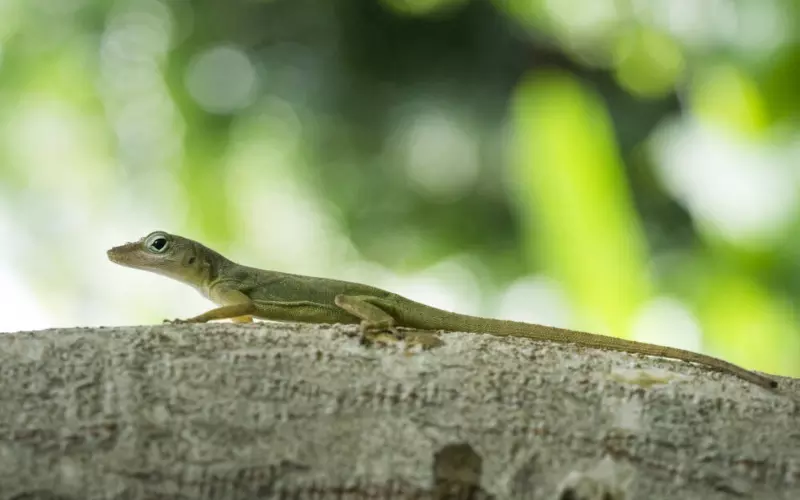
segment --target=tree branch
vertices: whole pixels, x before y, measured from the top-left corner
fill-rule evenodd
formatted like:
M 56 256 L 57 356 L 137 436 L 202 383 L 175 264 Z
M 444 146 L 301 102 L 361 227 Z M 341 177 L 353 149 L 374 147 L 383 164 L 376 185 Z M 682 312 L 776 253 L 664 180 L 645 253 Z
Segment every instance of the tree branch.
M 0 492 L 3 498 L 105 499 L 372 498 L 723 499 L 731 498 L 800 499 L 800 380 L 782 379 L 780 392 L 771 392 L 735 378 L 681 362 L 520 339 L 456 333 L 442 335 L 446 345 L 426 352 L 405 353 L 400 345 L 381 348 L 360 346 L 353 327 L 222 323 L 218 324 L 48 330 L 0 335 Z

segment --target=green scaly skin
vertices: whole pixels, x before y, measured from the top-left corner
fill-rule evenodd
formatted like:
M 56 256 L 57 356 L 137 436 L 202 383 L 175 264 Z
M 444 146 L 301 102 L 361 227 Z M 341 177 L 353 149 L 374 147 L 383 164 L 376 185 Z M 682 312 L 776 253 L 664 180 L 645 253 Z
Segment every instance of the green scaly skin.
M 530 338 L 534 340 L 576 344 L 589 347 L 670 358 L 701 364 L 720 371 L 729 373 L 766 388 L 777 387 L 776 381 L 723 360 L 702 354 L 675 348 L 541 325 L 464 315 L 435 308 L 381 289 L 358 283 L 270 271 L 240 265 L 195 241 L 158 230 L 137 241 L 108 249 L 108 257 L 114 263 L 163 275 L 192 286 L 219 307 L 185 320 L 173 320 L 172 323 L 201 323 L 213 320 L 230 319 L 237 322 L 251 322 L 253 317 L 269 320 L 294 322 L 360 324 L 363 338 L 377 340 L 388 332 L 395 338 L 399 337 L 396 327 L 408 327 L 413 329 L 455 331 Z M 431 347 L 441 341 L 429 334 L 414 339 Z

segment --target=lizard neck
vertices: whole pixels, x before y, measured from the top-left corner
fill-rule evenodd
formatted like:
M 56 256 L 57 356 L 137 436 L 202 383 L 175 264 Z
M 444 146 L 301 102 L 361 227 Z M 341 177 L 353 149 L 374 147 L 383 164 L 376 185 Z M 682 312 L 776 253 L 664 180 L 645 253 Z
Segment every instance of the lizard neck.
M 223 277 L 227 270 L 237 265 L 219 253 L 199 243 L 195 242 L 192 249 L 188 254 L 192 255 L 187 257 L 184 263 L 186 274 L 184 281 L 188 277 L 191 285 L 198 289 L 203 293 L 207 295 L 208 288 L 221 277 Z

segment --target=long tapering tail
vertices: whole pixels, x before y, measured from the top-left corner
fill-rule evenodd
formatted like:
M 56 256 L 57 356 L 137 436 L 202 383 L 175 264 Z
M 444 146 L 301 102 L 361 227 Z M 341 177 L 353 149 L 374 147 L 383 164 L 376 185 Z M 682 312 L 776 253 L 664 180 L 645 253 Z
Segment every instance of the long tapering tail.
M 572 343 L 588 347 L 669 358 L 701 364 L 716 370 L 732 374 L 752 383 L 768 388 L 778 387 L 776 381 L 762 375 L 721 359 L 707 355 L 681 349 L 585 332 L 529 323 L 502 320 L 465 315 L 442 310 L 414 302 L 413 307 L 406 308 L 400 307 L 397 311 L 403 319 L 402 324 L 416 328 L 491 334 L 498 336 L 511 336 L 528 338 L 540 341 L 552 341 L 562 343 Z M 410 314 L 408 310 L 425 311 L 421 313 Z

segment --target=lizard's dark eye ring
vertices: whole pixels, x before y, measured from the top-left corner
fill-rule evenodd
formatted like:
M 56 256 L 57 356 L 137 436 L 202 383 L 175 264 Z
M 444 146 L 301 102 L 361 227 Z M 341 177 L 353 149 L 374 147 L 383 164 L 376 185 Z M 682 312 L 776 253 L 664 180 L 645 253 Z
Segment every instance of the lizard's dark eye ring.
M 150 251 L 154 253 L 163 253 L 168 248 L 169 244 L 169 240 L 164 236 L 160 234 L 156 234 L 147 239 L 145 243 L 145 247 Z

